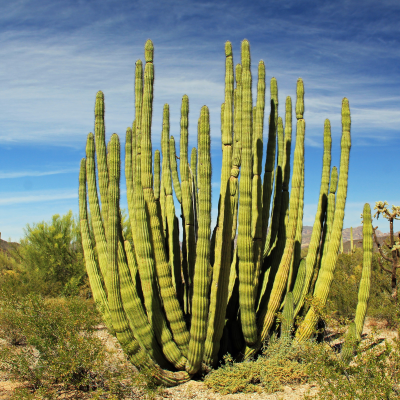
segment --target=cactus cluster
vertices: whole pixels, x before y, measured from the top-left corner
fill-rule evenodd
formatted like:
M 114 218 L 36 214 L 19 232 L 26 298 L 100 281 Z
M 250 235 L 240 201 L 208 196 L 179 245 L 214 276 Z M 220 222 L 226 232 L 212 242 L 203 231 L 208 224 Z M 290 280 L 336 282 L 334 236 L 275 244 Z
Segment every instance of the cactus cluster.
M 103 92 L 97 92 L 95 111 L 95 136 L 91 132 L 87 139 L 86 158 L 81 161 L 80 182 L 80 221 L 85 259 L 93 295 L 108 327 L 115 335 L 132 362 L 139 368 L 150 368 L 158 381 L 169 386 L 184 382 L 200 371 L 216 365 L 227 351 L 237 359 L 245 359 L 255 354 L 276 327 L 276 314 L 283 309 L 282 335 L 306 339 L 313 335 L 318 317 L 313 307 L 305 308 L 305 299 L 310 293 L 325 305 L 333 276 L 340 243 L 347 189 L 350 143 L 350 113 L 348 100 L 343 98 L 340 174 L 331 165 L 331 134 L 329 121 L 325 120 L 322 176 L 318 207 L 307 258 L 300 259 L 304 188 L 304 84 L 298 79 L 295 109 L 296 123 L 293 169 L 290 182 L 290 161 L 292 142 L 292 102 L 290 96 L 286 99 L 284 119 L 278 115 L 278 83 L 272 77 L 270 87 L 270 105 L 265 167 L 262 173 L 265 96 L 265 67 L 262 60 L 258 65 L 256 105 L 253 105 L 250 47 L 246 39 L 241 44 L 241 62 L 234 68 L 231 42 L 225 43 L 225 97 L 221 110 L 222 166 L 216 227 L 211 228 L 211 186 L 210 119 L 208 107 L 202 106 L 199 119 L 197 146 L 188 154 L 188 126 L 189 98 L 185 95 L 182 99 L 180 130 L 180 155 L 176 155 L 175 140 L 170 134 L 168 103 L 163 108 L 161 152 L 152 150 L 151 133 L 154 74 L 152 43 L 149 39 L 145 46 L 145 68 L 140 60 L 136 63 L 135 82 L 135 121 L 126 131 L 125 154 L 125 174 L 129 215 L 132 228 L 133 244 L 125 239 L 121 228 L 120 195 L 120 141 L 115 133 L 106 147 Z M 293 322 L 300 313 L 306 314 L 299 327 Z M 89 220 L 87 202 L 92 216 Z M 90 229 L 96 242 L 91 241 Z

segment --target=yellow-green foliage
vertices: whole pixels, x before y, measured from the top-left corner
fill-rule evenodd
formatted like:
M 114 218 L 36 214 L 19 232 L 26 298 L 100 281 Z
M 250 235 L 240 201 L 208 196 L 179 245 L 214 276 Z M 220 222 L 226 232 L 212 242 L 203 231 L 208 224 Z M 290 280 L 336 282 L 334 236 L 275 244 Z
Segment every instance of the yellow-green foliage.
M 300 362 L 301 348 L 292 347 L 292 341 L 285 339 L 277 339 L 274 335 L 258 360 L 239 363 L 234 363 L 229 356 L 225 357 L 225 364 L 217 370 L 211 372 L 206 376 L 205 381 L 206 386 L 223 395 L 241 392 L 247 393 L 256 392 L 263 392 L 272 393 L 281 390 L 283 386 L 303 383 L 307 381 L 306 365 Z
M 348 254 L 343 253 L 339 255 L 333 281 L 327 303 L 327 312 L 330 313 L 334 312 L 337 319 L 343 321 L 354 318 L 358 299 L 358 291 L 361 278 L 362 270 L 363 253 L 361 249 L 355 248 L 354 253 Z M 378 261 L 378 254 L 374 253 L 372 257 L 370 297 L 368 303 L 367 316 L 386 319 L 389 325 L 396 325 L 396 308 L 393 300 L 391 296 L 391 288 L 386 273 L 381 270 Z
M 56 213 L 49 222 L 44 221 L 26 226 L 24 237 L 19 245 L 9 246 L 8 250 L 0 253 L 0 287 L 4 290 L 22 295 L 33 293 L 41 294 L 45 296 L 70 295 L 77 295 L 86 283 L 86 274 L 82 248 L 80 231 L 77 221 L 70 210 L 66 215 L 61 216 Z
M 24 297 L 2 293 L 0 297 L 0 337 L 7 339 L 9 344 L 0 346 L 0 371 L 7 373 L 10 378 L 24 384 L 13 391 L 12 400 L 44 399 L 55 400 L 64 394 L 69 398 L 113 399 L 120 400 L 127 398 L 150 398 L 159 391 L 149 370 L 145 370 L 139 375 L 127 359 L 108 347 L 98 335 L 98 328 L 101 318 L 92 302 L 76 298 L 62 299 L 44 299 L 36 294 Z M 20 338 L 18 343 L 10 339 Z

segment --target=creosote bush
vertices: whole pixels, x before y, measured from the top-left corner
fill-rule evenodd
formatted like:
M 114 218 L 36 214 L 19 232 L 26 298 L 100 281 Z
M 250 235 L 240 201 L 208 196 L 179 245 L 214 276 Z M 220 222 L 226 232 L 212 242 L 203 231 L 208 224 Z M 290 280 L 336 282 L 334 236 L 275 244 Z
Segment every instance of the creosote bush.
M 224 361 L 220 368 L 212 371 L 206 376 L 204 381 L 207 387 L 223 395 L 240 392 L 247 393 L 258 392 L 273 393 L 280 390 L 286 385 L 297 385 L 308 381 L 307 370 L 307 365 L 302 362 L 302 351 L 301 347 L 294 347 L 291 340 L 284 338 L 278 338 L 274 335 L 269 341 L 267 346 L 263 349 L 262 353 L 255 361 L 251 361 L 240 363 L 235 363 L 229 355 L 225 356 Z
M 353 254 L 340 254 L 338 260 L 331 289 L 326 307 L 327 313 L 333 315 L 338 322 L 346 325 L 348 321 L 354 317 L 355 312 L 358 299 L 357 295 L 362 269 L 362 260 L 363 254 L 361 249 L 355 248 Z M 367 316 L 386 321 L 388 328 L 396 327 L 399 322 L 399 309 L 392 296 L 392 292 L 391 283 L 385 272 L 381 270 L 378 259 L 379 255 L 374 253 L 372 259 L 372 268 L 370 294 Z
M 143 371 L 140 375 L 126 360 L 107 348 L 100 338 L 96 335 L 101 318 L 93 303 L 78 298 L 62 299 L 45 299 L 37 295 L 30 295 L 24 298 L 2 293 L 0 301 L 0 337 L 8 340 L 10 345 L 0 346 L 0 370 L 7 373 L 10 378 L 24 384 L 14 391 L 13 399 L 58 399 L 65 395 L 75 398 L 120 399 L 139 394 L 149 394 L 158 392 L 150 371 Z M 20 338 L 16 344 L 15 337 Z

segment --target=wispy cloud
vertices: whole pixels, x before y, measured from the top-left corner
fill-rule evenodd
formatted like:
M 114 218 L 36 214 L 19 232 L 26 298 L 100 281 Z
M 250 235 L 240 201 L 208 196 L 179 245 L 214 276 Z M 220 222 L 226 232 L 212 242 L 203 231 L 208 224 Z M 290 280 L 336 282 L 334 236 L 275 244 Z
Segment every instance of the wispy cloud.
M 6 172 L 0 171 L 0 179 L 9 179 L 27 177 L 36 177 L 53 175 L 70 173 L 74 173 L 79 171 L 79 169 L 77 168 L 72 168 L 68 169 L 59 170 L 47 171 L 26 171 Z
M 72 189 L 70 190 L 52 190 L 34 191 L 26 193 L 22 192 L 11 192 L 4 194 L 0 194 L 0 206 L 5 205 L 12 205 L 26 203 L 49 202 L 57 200 L 74 199 L 78 199 L 78 194 L 77 190 Z

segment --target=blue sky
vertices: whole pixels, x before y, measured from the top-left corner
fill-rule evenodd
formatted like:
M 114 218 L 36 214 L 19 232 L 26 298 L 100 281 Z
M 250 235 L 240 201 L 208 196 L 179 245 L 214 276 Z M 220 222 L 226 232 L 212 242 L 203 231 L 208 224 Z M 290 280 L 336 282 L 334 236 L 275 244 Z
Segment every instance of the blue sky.
M 134 112 L 134 62 L 142 57 L 145 39 L 152 38 L 155 48 L 155 81 L 153 127 L 153 150 L 159 147 L 163 104 L 169 102 L 171 112 L 171 133 L 178 139 L 181 95 L 188 94 L 190 102 L 189 147 L 196 144 L 196 125 L 201 105 L 206 104 L 210 107 L 213 163 L 213 212 L 215 216 L 220 174 L 220 106 L 224 98 L 224 42 L 229 39 L 233 45 L 235 63 L 240 61 L 240 43 L 245 37 L 250 41 L 254 83 L 258 61 L 263 58 L 266 68 L 268 97 L 270 77 L 278 79 L 280 112 L 283 116 L 285 96 L 295 97 L 296 78 L 302 77 L 305 85 L 306 159 L 304 225 L 312 225 L 316 208 L 322 164 L 322 138 L 324 118 L 331 119 L 333 139 L 333 165 L 339 165 L 341 128 L 340 117 L 341 98 L 348 97 L 352 116 L 352 143 L 348 194 L 344 227 L 359 226 L 363 203 L 384 200 L 400 206 L 400 188 L 396 163 L 400 153 L 400 3 L 396 1 L 274 1 L 220 1 L 216 2 L 171 0 L 159 1 L 98 1 L 14 0 L 0 3 L 0 229 L 3 239 L 19 240 L 27 223 L 49 220 L 53 214 L 64 214 L 69 210 L 78 213 L 78 163 L 84 155 L 86 134 L 94 129 L 94 101 L 97 90 L 105 92 L 107 138 L 116 131 L 124 142 L 125 129 L 132 123 Z M 380 219 L 376 224 L 384 232 L 388 231 L 387 223 Z M 122 195 L 121 207 L 126 207 L 126 198 Z

